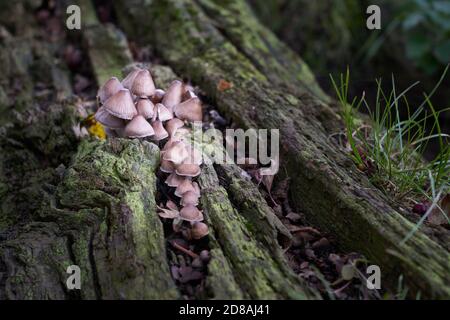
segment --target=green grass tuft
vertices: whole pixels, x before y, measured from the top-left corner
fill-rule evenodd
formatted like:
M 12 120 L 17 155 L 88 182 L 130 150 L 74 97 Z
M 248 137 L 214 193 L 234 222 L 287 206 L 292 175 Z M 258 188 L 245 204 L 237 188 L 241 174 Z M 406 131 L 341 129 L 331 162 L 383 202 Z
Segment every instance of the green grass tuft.
M 448 65 L 441 78 L 433 90 L 428 94 L 424 93 L 424 100 L 418 107 L 410 106 L 406 94 L 419 83 L 417 82 L 398 94 L 393 75 L 391 81 L 391 88 L 389 92 L 385 92 L 382 87 L 382 79 L 376 80 L 377 90 L 375 105 L 371 106 L 367 101 L 364 92 L 360 98 L 355 97 L 349 101 L 349 72 L 348 68 L 345 75 L 341 74 L 338 84 L 330 74 L 331 81 L 342 109 L 341 114 L 345 125 L 346 147 L 359 169 L 366 172 L 374 184 L 396 201 L 408 199 L 415 201 L 424 200 L 430 202 L 431 206 L 404 241 L 408 240 L 420 226 L 434 207 L 438 205 L 439 199 L 450 191 L 450 136 L 442 132 L 439 121 L 441 113 L 449 111 L 450 108 L 436 110 L 430 100 L 444 78 L 449 68 Z M 428 144 L 433 139 L 438 140 L 439 150 L 432 161 L 425 161 L 423 156 Z M 358 115 L 363 106 L 371 119 L 365 124 Z M 399 116 L 402 112 L 408 114 L 403 119 Z

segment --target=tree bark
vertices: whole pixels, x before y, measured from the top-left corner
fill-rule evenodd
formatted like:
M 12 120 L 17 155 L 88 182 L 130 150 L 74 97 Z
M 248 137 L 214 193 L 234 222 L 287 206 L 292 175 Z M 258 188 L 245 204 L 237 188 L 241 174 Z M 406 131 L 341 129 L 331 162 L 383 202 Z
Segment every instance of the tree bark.
M 27 44 L 28 39 L 11 39 L 12 46 L 6 42 L 0 50 L 0 58 L 12 61 L 11 70 L 0 75 L 0 109 L 9 111 L 0 120 L 8 125 L 2 127 L 0 181 L 0 273 L 0 299 L 62 299 L 67 298 L 100 299 L 134 298 L 139 299 L 179 299 L 180 293 L 170 275 L 162 225 L 155 211 L 156 171 L 159 161 L 159 151 L 155 145 L 144 141 L 117 139 L 102 141 L 84 139 L 79 143 L 73 129 L 81 119 L 75 101 L 70 98 L 70 89 L 63 85 L 67 76 L 65 70 L 50 63 L 52 55 Z M 449 298 L 449 252 L 420 232 L 405 244 L 399 242 L 410 231 L 412 224 L 395 211 L 388 201 L 352 163 L 346 154 L 330 141 L 329 134 L 340 128 L 340 118 L 333 103 L 320 89 L 307 65 L 256 20 L 243 1 L 165 0 L 151 2 L 139 0 L 115 2 L 117 16 L 128 37 L 113 27 L 98 24 L 88 0 L 79 0 L 88 13 L 82 34 L 96 80 L 100 85 L 108 76 L 119 76 L 119 71 L 133 60 L 125 39 L 135 39 L 152 46 L 171 68 L 152 64 L 151 69 L 158 87 L 165 87 L 177 75 L 189 78 L 205 92 L 225 115 L 244 128 L 280 128 L 282 147 L 282 166 L 291 178 L 291 200 L 312 222 L 336 237 L 344 248 L 361 252 L 373 262 L 381 266 L 384 281 L 394 288 L 398 275 L 403 274 L 413 294 L 419 290 L 426 297 Z M 296 277 L 287 265 L 280 246 L 289 244 L 290 236 L 253 183 L 245 179 L 239 167 L 207 164 L 203 168 L 198 182 L 203 190 L 201 204 L 210 228 L 209 242 L 211 254 L 205 286 L 205 295 L 198 298 L 241 299 L 318 298 L 317 294 Z M 45 79 L 53 95 L 48 100 L 54 102 L 50 108 L 33 94 L 33 86 L 37 80 L 30 71 L 50 68 L 53 76 Z M 77 291 L 66 290 L 66 266 L 78 264 L 82 271 L 82 289 Z M 13 92 L 11 83 L 19 77 L 24 88 L 20 95 Z M 230 85 L 225 91 L 219 84 L 224 81 Z M 23 46 L 18 57 L 14 46 Z
M 362 253 L 373 262 L 381 266 L 384 282 L 394 288 L 401 273 L 404 277 L 412 293 L 421 292 L 422 296 L 446 298 L 450 297 L 450 283 L 448 277 L 450 269 L 450 256 L 447 250 L 420 231 L 406 243 L 400 242 L 414 226 L 392 207 L 388 199 L 370 183 L 365 175 L 359 172 L 347 155 L 329 140 L 329 134 L 337 131 L 342 123 L 334 105 L 316 86 L 309 70 L 295 54 L 279 41 L 265 28 L 259 24 L 243 1 L 217 1 L 213 0 L 179 1 L 165 0 L 151 3 L 135 0 L 131 6 L 129 2 L 117 1 L 117 11 L 120 23 L 128 34 L 142 43 L 151 43 L 158 53 L 176 72 L 189 78 L 203 89 L 223 113 L 243 128 L 255 128 L 280 129 L 282 148 L 282 165 L 292 180 L 290 187 L 292 200 L 296 207 L 304 212 L 312 223 L 336 236 L 342 247 Z M 224 91 L 219 84 L 224 80 L 232 85 Z

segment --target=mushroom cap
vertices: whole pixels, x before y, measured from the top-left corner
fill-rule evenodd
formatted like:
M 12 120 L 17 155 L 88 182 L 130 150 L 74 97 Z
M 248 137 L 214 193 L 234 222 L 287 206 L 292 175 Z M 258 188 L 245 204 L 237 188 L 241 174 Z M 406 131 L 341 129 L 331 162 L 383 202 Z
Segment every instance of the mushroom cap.
M 174 219 L 178 217 L 179 215 L 179 214 L 178 210 L 174 210 L 170 208 L 167 209 L 165 208 L 158 207 L 158 212 L 157 210 L 158 215 L 162 218 L 170 219 Z
M 133 101 L 132 97 L 128 89 L 121 89 L 116 93 L 105 101 L 104 108 L 111 114 L 119 118 L 129 120 L 138 114 Z
M 200 196 L 194 191 L 188 191 L 182 195 L 180 203 L 182 206 L 191 205 L 197 206 L 199 202 L 199 200 L 198 202 Z
M 180 210 L 180 215 L 178 216 L 182 219 L 186 221 L 195 222 L 202 221 L 203 219 L 203 215 L 201 211 L 196 207 L 192 205 L 187 205 Z
M 161 89 L 156 89 L 154 93 L 151 98 L 151 99 L 154 104 L 161 103 L 165 95 L 165 91 Z
M 169 110 L 173 110 L 173 107 L 178 104 L 182 101 L 182 97 L 184 90 L 184 85 L 181 81 L 177 80 L 174 80 L 170 85 L 166 92 L 163 99 L 162 100 L 162 104 L 164 104 Z
M 197 182 L 193 182 L 194 190 L 199 197 L 200 197 L 200 188 Z
M 195 222 L 192 227 L 191 232 L 191 236 L 192 238 L 197 240 L 200 239 L 209 234 L 209 229 L 207 225 L 205 223 L 201 222 Z
M 100 107 L 95 114 L 95 119 L 100 123 L 106 127 L 113 129 L 123 128 L 125 125 L 125 121 L 122 119 L 116 117 L 111 114 L 107 111 L 106 111 L 104 107 Z
M 136 107 L 138 114 L 142 115 L 145 119 L 149 119 L 153 117 L 154 115 L 154 105 L 151 100 L 150 100 L 146 98 L 141 98 L 137 100 Z
M 188 151 L 186 149 L 185 144 L 180 141 L 176 141 L 172 142 L 170 147 L 164 152 L 163 159 L 172 161 L 173 163 L 177 165 L 182 163 L 189 155 Z
M 199 175 L 201 171 L 201 170 L 199 166 L 200 165 L 187 163 L 183 163 L 179 165 L 178 165 L 175 170 L 176 174 L 181 175 L 179 176 L 195 177 Z
M 171 173 L 164 182 L 170 187 L 177 187 L 186 179 L 182 177 L 175 174 L 176 173 Z
M 175 166 L 171 161 L 167 160 L 161 159 L 160 168 L 161 171 L 167 173 L 171 173 L 175 172 Z
M 181 120 L 177 118 L 171 118 L 165 125 L 165 127 L 170 136 L 173 136 L 179 128 L 183 127 L 184 126 L 184 122 Z
M 164 152 L 171 148 L 174 144 L 175 143 L 177 143 L 181 141 L 178 139 L 176 139 L 172 137 L 170 138 L 169 138 L 167 142 L 164 145 L 162 149 L 162 152 Z
M 152 139 L 157 141 L 162 140 L 168 137 L 169 136 L 168 132 L 164 129 L 162 122 L 159 120 L 155 120 L 157 121 L 152 121 L 151 124 L 154 130 L 154 135 L 152 138 Z
M 156 106 L 157 108 L 158 116 L 157 116 L 160 121 L 165 121 L 169 120 L 173 118 L 173 114 L 172 111 L 171 111 L 162 104 L 160 103 L 159 102 Z
M 137 75 L 142 69 L 138 68 L 132 70 L 122 81 L 123 88 L 124 87 L 128 89 L 131 90 L 133 83 Z
M 178 197 L 182 197 L 186 192 L 191 191 L 195 191 L 195 189 L 191 180 L 189 179 L 191 178 L 184 178 L 182 182 L 178 185 L 175 191 L 175 195 Z
M 137 115 L 126 125 L 125 130 L 125 135 L 131 138 L 141 138 L 153 135 L 154 131 L 151 125 L 147 122 L 143 116 L 139 115 Z
M 194 92 L 194 91 L 189 89 L 185 91 L 182 97 L 182 101 L 185 101 L 190 99 L 193 98 L 197 97 L 197 96 Z
M 196 121 L 202 121 L 202 107 L 200 99 L 198 97 L 194 97 L 187 100 L 179 104 L 174 107 L 174 112 L 176 116 L 182 120 L 185 120 L 193 122 Z
M 102 104 L 103 103 L 107 100 L 107 99 L 115 94 L 120 90 L 124 88 L 123 87 L 119 80 L 115 77 L 113 77 L 108 80 L 105 83 L 98 91 L 97 96 Z
M 145 97 L 153 95 L 156 89 L 151 75 L 149 71 L 145 69 L 146 70 L 140 70 L 135 77 L 132 86 L 131 90 L 136 96 Z

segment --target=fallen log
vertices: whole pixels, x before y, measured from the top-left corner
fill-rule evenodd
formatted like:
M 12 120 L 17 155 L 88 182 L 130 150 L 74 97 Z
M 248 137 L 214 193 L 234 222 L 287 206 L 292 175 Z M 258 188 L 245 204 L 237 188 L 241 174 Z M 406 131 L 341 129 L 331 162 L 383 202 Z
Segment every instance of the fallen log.
M 412 295 L 420 291 L 423 297 L 450 298 L 450 256 L 446 248 L 430 239 L 424 232 L 418 232 L 405 243 L 401 242 L 414 226 L 392 207 L 388 199 L 370 183 L 366 176 L 359 172 L 347 155 L 329 140 L 329 134 L 338 130 L 341 125 L 340 118 L 331 102 L 315 89 L 309 73 L 303 65 L 297 56 L 259 24 L 243 1 L 216 1 L 212 0 L 184 1 L 165 0 L 152 3 L 136 0 L 115 2 L 119 19 L 128 36 L 141 43 L 150 43 L 159 54 L 177 73 L 190 79 L 201 87 L 225 115 L 244 128 L 255 128 L 280 129 L 282 152 L 282 166 L 291 178 L 290 192 L 292 202 L 307 215 L 309 221 L 337 237 L 342 247 L 363 253 L 368 259 L 381 267 L 383 282 L 394 289 L 399 275 L 403 275 Z
M 57 145 L 47 151 L 48 156 L 66 154 L 63 163 L 56 157 L 43 176 L 38 166 L 31 178 L 42 177 L 33 184 L 36 194 L 31 206 L 27 206 L 20 211 L 27 215 L 23 219 L 9 220 L 20 204 L 15 198 L 7 212 L 2 206 L 0 221 L 8 221 L 1 225 L 0 266 L 3 275 L 0 281 L 0 299 L 179 299 L 180 294 L 170 273 L 162 224 L 155 211 L 156 181 L 155 173 L 159 163 L 159 151 L 155 144 L 137 140 L 113 139 L 102 141 L 87 137 L 83 138 L 75 153 L 73 149 L 77 145 L 74 127 L 81 119 L 72 103 L 68 101 L 54 108 L 44 117 L 34 118 L 35 131 L 38 136 L 50 131 L 46 138 L 59 137 L 73 148 L 70 153 L 65 147 L 58 151 Z M 288 240 L 290 236 L 252 183 L 239 177 L 239 167 L 228 168 L 225 175 L 233 182 L 233 192 L 246 194 L 251 197 L 245 204 L 241 199 L 233 203 L 224 188 L 218 184 L 217 174 L 212 166 L 207 166 L 201 176 L 201 184 L 205 190 L 201 202 L 211 229 L 209 242 L 211 257 L 205 282 L 205 294 L 199 298 L 240 299 L 244 298 L 265 299 L 287 298 L 296 299 L 319 298 L 314 291 L 306 288 L 304 284 L 287 266 L 277 238 Z M 98 84 L 131 61 L 131 56 L 117 29 L 100 25 L 91 17 L 83 36 Z M 165 87 L 175 76 L 169 67 L 153 66 L 152 71 L 158 86 Z M 73 264 L 81 269 L 81 290 L 69 290 L 65 283 L 69 275 L 66 271 Z M 1 194 L 3 200 L 8 196 L 18 196 L 7 175 L 0 175 L 7 191 Z M 27 142 L 26 128 L 14 128 L 4 134 L 8 140 L 13 131 Z M 48 139 L 38 144 L 38 153 L 48 148 Z M 2 161 L 2 166 L 20 158 L 15 154 L 9 161 Z M 25 148 L 22 152 L 29 152 L 31 157 L 36 152 Z M 55 122 L 45 122 L 54 113 Z M 107 42 L 95 42 L 99 37 Z M 253 205 L 257 211 L 248 210 Z

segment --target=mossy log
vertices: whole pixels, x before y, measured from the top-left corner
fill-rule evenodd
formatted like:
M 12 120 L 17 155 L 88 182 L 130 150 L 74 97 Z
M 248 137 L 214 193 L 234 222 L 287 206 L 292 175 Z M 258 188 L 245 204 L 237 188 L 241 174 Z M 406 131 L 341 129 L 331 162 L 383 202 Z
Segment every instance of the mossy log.
M 8 110 L 1 118 L 2 127 L 0 181 L 0 272 L 0 299 L 50 299 L 179 298 L 180 294 L 169 273 L 161 222 L 155 212 L 156 169 L 160 160 L 156 146 L 145 141 L 114 139 L 107 141 L 84 140 L 79 144 L 73 129 L 80 117 L 66 86 L 64 68 L 55 68 L 47 45 L 37 42 L 32 46 L 24 38 L 1 45 L 0 58 L 12 61 L 11 70 L 0 75 L 0 110 Z M 142 1 L 115 1 L 117 15 L 129 38 L 150 44 L 178 75 L 190 79 L 206 93 L 225 115 L 244 128 L 280 128 L 282 143 L 282 166 L 291 178 L 291 201 L 315 224 L 334 235 L 345 248 L 358 251 L 382 267 L 383 281 L 394 287 L 398 275 L 403 274 L 412 293 L 419 291 L 426 297 L 449 298 L 449 252 L 420 232 L 405 244 L 399 242 L 411 229 L 412 225 L 390 206 L 388 201 L 355 167 L 346 155 L 327 138 L 339 126 L 340 120 L 330 99 L 319 89 L 307 65 L 257 21 L 243 1 L 179 0 Z M 289 241 L 289 235 L 254 185 L 243 177 L 237 166 L 205 165 L 199 180 L 203 193 L 201 203 L 211 230 L 210 237 L 211 260 L 208 265 L 205 298 L 239 299 L 244 298 L 318 298 L 292 272 L 286 264 L 280 246 Z M 83 36 L 97 83 L 115 74 L 132 60 L 122 35 L 115 27 L 99 25 L 93 13 L 89 17 Z M 82 289 L 73 291 L 66 289 L 67 265 L 78 264 L 82 272 Z M 151 66 L 158 86 L 164 86 L 175 76 L 169 67 Z M 34 95 L 33 84 L 41 79 L 53 92 L 64 92 L 41 101 Z M 19 76 L 24 87 L 20 96 L 11 91 L 13 80 Z M 42 77 L 42 72 L 33 75 L 33 70 L 47 70 L 51 67 L 53 77 Z
M 155 173 L 159 164 L 159 151 L 156 145 L 143 141 L 122 139 L 98 140 L 86 137 L 78 144 L 74 128 L 81 119 L 70 97 L 70 91 L 60 103 L 34 116 L 31 125 L 23 126 L 20 122 L 5 129 L 2 146 L 2 204 L 0 232 L 0 268 L 2 275 L 0 282 L 0 299 L 177 299 L 180 294 L 170 274 L 162 224 L 155 210 L 156 182 Z M 205 283 L 205 296 L 197 298 L 238 299 L 246 298 L 265 299 L 287 298 L 296 299 L 320 298 L 311 290 L 307 289 L 300 279 L 288 268 L 277 239 L 286 245 L 290 240 L 290 234 L 276 217 L 255 186 L 241 177 L 239 168 L 232 166 L 223 175 L 232 186 L 230 196 L 220 184 L 215 169 L 210 165 L 204 168 L 200 180 L 204 192 L 201 201 L 206 218 L 210 225 L 210 240 L 211 258 Z M 132 60 L 122 34 L 112 26 L 101 26 L 91 14 L 83 34 L 83 39 L 98 83 L 103 82 L 107 76 L 115 75 Z M 169 67 L 152 66 L 152 72 L 158 87 L 165 87 L 176 77 Z M 70 290 L 66 287 L 67 269 L 71 265 L 78 265 L 81 270 L 81 290 Z M 29 97 L 23 104 L 27 112 L 41 108 L 33 105 L 33 80 L 26 65 L 23 73 L 25 82 L 30 84 L 30 91 L 24 91 Z M 246 194 L 249 198 L 231 202 L 231 193 Z M 9 169 L 8 165 L 20 159 L 30 162 L 31 170 L 19 162 Z M 40 154 L 54 158 L 43 166 L 40 162 Z M 5 74 L 6 82 L 17 73 Z M 11 58 L 12 50 L 5 48 L 6 56 Z M 31 140 L 29 130 L 39 138 Z M 20 137 L 24 143 L 16 142 L 12 137 Z M 21 108 L 13 111 L 21 116 Z M 29 146 L 32 141 L 36 147 Z
M 307 66 L 291 51 L 258 22 L 244 1 L 189 0 L 164 0 L 153 2 L 135 0 L 115 2 L 120 23 L 127 35 L 142 43 L 151 44 L 160 56 L 179 74 L 199 85 L 225 115 L 244 128 L 280 129 L 282 150 L 282 166 L 291 178 L 290 193 L 295 207 L 306 214 L 310 222 L 337 237 L 342 247 L 363 253 L 371 262 L 380 265 L 385 285 L 395 288 L 399 275 L 403 275 L 412 295 L 419 292 L 425 297 L 450 298 L 450 256 L 447 250 L 432 240 L 423 232 L 418 232 L 406 243 L 401 242 L 414 226 L 391 206 L 388 199 L 368 181 L 367 177 L 358 170 L 346 154 L 329 140 L 329 134 L 340 130 L 341 121 L 333 104 L 317 87 Z M 224 80 L 228 83 L 226 88 L 220 85 Z

